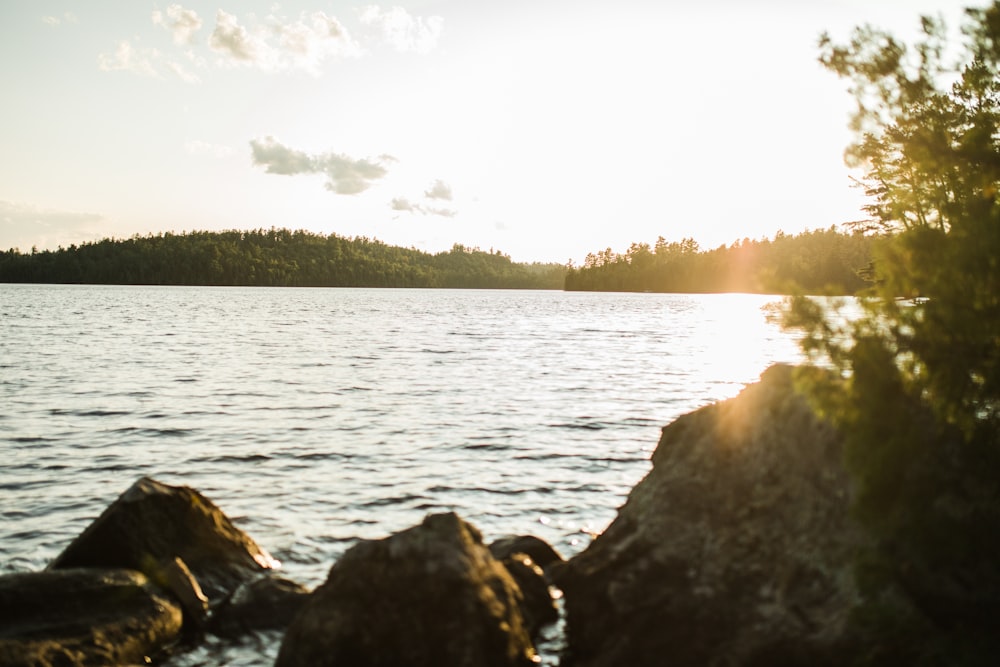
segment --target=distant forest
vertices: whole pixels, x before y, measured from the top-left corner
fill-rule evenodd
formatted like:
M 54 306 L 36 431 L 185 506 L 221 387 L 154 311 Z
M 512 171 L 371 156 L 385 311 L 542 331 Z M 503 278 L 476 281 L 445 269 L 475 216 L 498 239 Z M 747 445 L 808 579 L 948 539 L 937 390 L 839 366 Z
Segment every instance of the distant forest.
M 632 291 L 698 293 L 736 292 L 787 294 L 798 290 L 809 294 L 854 294 L 866 285 L 865 277 L 871 268 L 873 237 L 858 233 L 844 234 L 831 227 L 827 230 L 809 231 L 793 236 L 779 232 L 773 239 L 752 240 L 748 238 L 730 245 L 703 252 L 691 238 L 669 243 L 661 236 L 652 248 L 648 243 L 635 243 L 623 254 L 614 253 L 611 249 L 588 255 L 583 266 L 568 269 L 564 289 L 582 291 Z
M 790 293 L 793 285 L 810 294 L 852 294 L 866 285 L 863 276 L 871 263 L 872 236 L 845 234 L 833 228 L 790 236 L 779 232 L 773 239 L 745 240 L 711 250 L 701 250 L 693 238 L 669 243 L 661 236 L 655 244 L 635 243 L 622 255 L 609 249 L 588 255 L 582 267 L 549 263 L 516 263 L 503 253 L 455 245 L 451 250 L 434 254 L 391 245 L 364 237 L 350 238 L 281 229 L 163 234 L 97 241 L 51 251 L 0 251 L 0 282 L 117 284 L 363 287 L 493 288 L 702 293 L 723 292 Z
M 109 239 L 47 251 L 24 253 L 14 250 L 0 252 L 0 282 L 115 284 L 263 286 L 475 288 L 563 289 L 566 267 L 562 264 L 517 264 L 501 252 L 470 249 L 457 244 L 449 251 L 434 254 L 390 245 L 364 237 L 351 238 L 282 229 L 246 231 L 199 232 L 137 236 L 127 239 Z

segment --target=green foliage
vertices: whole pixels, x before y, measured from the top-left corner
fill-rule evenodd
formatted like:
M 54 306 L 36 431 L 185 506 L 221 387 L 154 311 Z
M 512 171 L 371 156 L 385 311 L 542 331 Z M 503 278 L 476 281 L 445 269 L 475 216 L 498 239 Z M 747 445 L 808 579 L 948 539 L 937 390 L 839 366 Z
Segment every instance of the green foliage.
M 793 285 L 812 294 L 852 294 L 865 285 L 860 272 L 871 263 L 872 239 L 860 233 L 845 234 L 829 228 L 790 236 L 779 232 L 772 240 L 745 240 L 704 252 L 693 239 L 687 238 L 679 242 L 668 242 L 661 236 L 653 248 L 644 243 L 634 243 L 625 254 L 616 254 L 610 249 L 588 255 L 584 266 L 570 271 L 566 278 L 566 289 L 588 291 L 631 291 L 709 293 L 721 292 L 790 293 Z
M 63 249 L 23 254 L 15 250 L 0 253 L 0 282 L 197 285 L 396 287 L 505 288 L 540 289 L 561 289 L 567 267 L 555 264 L 514 264 L 508 255 L 455 245 L 451 250 L 433 255 L 417 250 L 391 246 L 365 237 L 352 238 L 273 228 L 269 230 L 206 232 L 137 236 L 123 240 L 108 239 Z
M 856 514 L 873 536 L 874 549 L 859 558 L 859 582 L 870 603 L 858 617 L 860 631 L 880 640 L 883 649 L 865 657 L 869 664 L 994 664 L 1000 650 L 996 621 L 1000 616 L 1000 263 L 1000 2 L 982 10 L 969 10 L 962 61 L 956 70 L 945 63 L 944 27 L 937 20 L 922 19 L 923 38 L 911 49 L 886 34 L 866 27 L 856 31 L 849 45 L 836 45 L 823 37 L 821 63 L 851 82 L 858 108 L 853 124 L 857 139 L 847 152 L 848 161 L 863 170 L 871 218 L 856 225 L 883 237 L 874 252 L 874 284 L 860 300 L 861 316 L 845 318 L 801 297 L 791 302 L 786 322 L 805 331 L 804 347 L 819 363 L 835 368 L 835 375 L 812 373 L 807 383 L 818 405 L 846 434 L 846 464 L 857 480 Z M 903 599 L 917 612 L 909 617 L 890 601 Z

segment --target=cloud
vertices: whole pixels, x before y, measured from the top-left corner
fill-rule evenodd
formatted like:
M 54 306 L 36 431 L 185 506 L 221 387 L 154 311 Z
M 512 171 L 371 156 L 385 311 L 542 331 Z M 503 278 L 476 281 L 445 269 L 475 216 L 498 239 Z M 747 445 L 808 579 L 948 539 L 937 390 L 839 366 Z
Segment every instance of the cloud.
M 322 63 L 329 58 L 358 57 L 361 53 L 361 49 L 338 19 L 319 11 L 306 16 L 302 15 L 297 21 L 285 23 L 277 23 L 275 31 L 278 36 L 279 53 L 284 67 L 301 69 L 317 74 Z
M 395 211 L 424 215 L 432 215 L 451 218 L 457 216 L 457 211 L 453 209 L 435 205 L 431 202 L 435 200 L 442 200 L 451 201 L 452 197 L 451 188 L 443 181 L 439 179 L 433 183 L 429 189 L 424 191 L 424 197 L 428 202 L 421 203 L 412 201 L 405 197 L 397 197 L 391 200 L 390 208 Z
M 216 25 L 209 39 L 209 44 L 213 49 L 226 55 L 230 58 L 238 61 L 251 62 L 256 61 L 267 49 L 266 44 L 257 38 L 250 35 L 246 28 L 239 24 L 237 17 L 219 9 L 216 18 Z
M 135 49 L 128 40 L 122 40 L 118 45 L 113 54 L 100 54 L 98 58 L 99 68 L 104 71 L 129 71 L 144 76 L 160 78 L 155 62 L 161 59 L 161 54 L 155 49 L 143 48 Z
M 201 78 L 178 60 L 171 59 L 155 48 L 134 47 L 129 40 L 122 40 L 118 45 L 114 52 L 110 54 L 105 53 L 98 56 L 98 64 L 100 69 L 104 71 L 127 71 L 138 75 L 152 78 L 163 79 L 166 73 L 172 74 L 184 82 L 194 84 L 201 82 Z M 203 61 L 199 60 L 194 54 L 189 52 L 184 55 L 190 63 L 197 67 L 204 67 Z
M 242 18 L 218 8 L 215 17 L 215 24 L 207 40 L 207 51 L 218 56 L 212 64 L 217 67 L 250 67 L 269 72 L 300 70 L 319 77 L 325 63 L 331 60 L 362 57 L 367 51 L 349 32 L 339 19 L 322 11 L 304 12 L 293 18 L 271 14 L 261 19 L 251 13 Z M 414 16 L 398 6 L 386 10 L 374 5 L 367 7 L 357 15 L 361 25 L 375 31 L 374 40 L 388 44 L 400 52 L 426 53 L 435 48 L 443 30 L 443 19 L 438 16 L 424 17 Z M 183 64 L 184 59 L 178 55 L 134 47 L 130 41 L 122 39 L 114 53 L 99 55 L 100 68 L 106 71 L 129 71 L 140 75 L 163 78 L 171 74 L 188 83 L 199 83 L 202 79 Z M 170 4 L 166 10 L 152 10 L 151 22 L 169 32 L 175 47 L 194 47 L 205 23 L 198 13 L 179 4 Z M 182 55 L 199 70 L 208 66 L 205 57 L 189 50 Z M 46 16 L 41 19 L 50 26 L 76 19 L 67 13 L 64 17 Z
M 253 19 L 245 26 L 234 16 L 219 9 L 216 19 L 216 25 L 209 41 L 210 48 L 224 58 L 223 63 L 256 67 L 265 71 L 280 71 L 298 69 L 317 75 L 323 63 L 330 58 L 353 57 L 360 56 L 361 49 L 338 19 L 320 11 L 301 15 L 294 21 L 270 15 L 264 24 Z
M 424 190 L 424 196 L 430 199 L 434 199 L 450 201 L 452 200 L 452 191 L 450 185 L 439 179 L 434 181 L 428 190 Z
M 170 71 L 184 82 L 187 83 L 194 84 L 201 83 L 201 79 L 197 74 L 190 72 L 180 63 L 176 61 L 168 61 L 165 65 Z
M 57 26 L 63 23 L 77 23 L 78 21 L 76 15 L 71 12 L 66 12 L 61 16 L 46 15 L 41 18 L 42 22 L 51 26 Z
M 365 8 L 359 17 L 362 23 L 376 28 L 381 34 L 382 39 L 398 51 L 403 52 L 427 53 L 435 48 L 443 30 L 444 19 L 440 16 L 422 17 L 414 17 L 401 7 L 396 6 L 388 10 L 373 5 Z
M 100 228 L 107 221 L 103 215 L 48 209 L 29 204 L 0 200 L 0 249 L 19 248 L 24 252 L 37 245 L 40 249 L 53 249 L 59 244 L 65 245 L 98 239 L 101 235 Z
M 174 44 L 195 44 L 195 35 L 202 27 L 202 21 L 194 10 L 184 9 L 179 3 L 168 6 L 165 19 L 162 11 L 154 10 L 152 14 L 153 23 L 164 27 L 172 33 Z
M 268 136 L 259 140 L 255 139 L 250 141 L 253 164 L 264 167 L 266 172 L 281 175 L 322 174 L 326 176 L 325 188 L 337 194 L 350 195 L 361 193 L 366 190 L 375 182 L 388 174 L 387 164 L 395 160 L 392 156 L 382 155 L 377 158 L 355 159 L 339 153 L 325 153 L 313 155 L 284 146 L 273 137 Z

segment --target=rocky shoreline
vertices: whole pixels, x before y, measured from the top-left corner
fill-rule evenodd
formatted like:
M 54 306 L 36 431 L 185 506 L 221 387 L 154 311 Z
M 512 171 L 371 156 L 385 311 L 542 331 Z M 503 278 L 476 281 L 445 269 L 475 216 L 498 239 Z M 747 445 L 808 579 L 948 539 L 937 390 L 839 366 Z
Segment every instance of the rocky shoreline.
M 399 666 L 525 666 L 538 663 L 534 645 L 543 627 L 557 620 L 552 587 L 564 594 L 568 646 L 560 664 L 572 667 L 608 667 L 624 665 L 842 665 L 864 640 L 853 635 L 848 621 L 861 601 L 851 572 L 852 556 L 866 539 L 850 517 L 851 482 L 842 467 L 839 434 L 816 418 L 794 387 L 792 367 L 775 366 L 738 396 L 683 416 L 663 429 L 650 473 L 635 487 L 613 523 L 580 554 L 566 561 L 538 537 L 508 537 L 487 545 L 476 528 L 453 513 L 429 515 L 421 524 L 382 539 L 357 542 L 333 565 L 325 582 L 312 591 L 277 575 L 272 557 L 196 490 L 142 478 L 113 503 L 43 571 L 0 576 L 0 664 L 37 666 L 144 664 L 196 645 L 208 633 L 226 638 L 257 630 L 287 628 L 276 663 L 280 667 L 303 665 Z

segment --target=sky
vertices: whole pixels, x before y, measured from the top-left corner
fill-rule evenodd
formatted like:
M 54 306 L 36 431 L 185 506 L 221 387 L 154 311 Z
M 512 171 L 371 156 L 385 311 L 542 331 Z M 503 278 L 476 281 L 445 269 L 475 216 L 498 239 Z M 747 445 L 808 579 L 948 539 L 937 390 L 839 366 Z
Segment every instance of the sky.
M 603 0 L 419 0 L 372 4 L 324 0 L 188 0 L 179 4 L 138 0 L 3 0 L 0 14 L 0 249 L 51 249 L 103 238 L 201 230 L 288 228 L 375 239 L 436 253 L 457 244 L 506 252 L 516 261 L 577 262 L 606 247 L 622 253 L 634 242 L 693 238 L 703 247 L 822 228 L 861 218 L 862 198 L 842 160 L 852 102 L 846 85 L 817 64 L 817 39 L 824 30 L 842 42 L 854 26 L 869 23 L 903 37 L 915 34 L 920 14 L 940 14 L 954 27 L 967 3 L 950 0 Z

